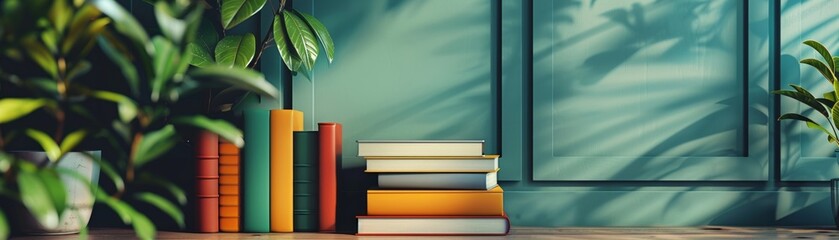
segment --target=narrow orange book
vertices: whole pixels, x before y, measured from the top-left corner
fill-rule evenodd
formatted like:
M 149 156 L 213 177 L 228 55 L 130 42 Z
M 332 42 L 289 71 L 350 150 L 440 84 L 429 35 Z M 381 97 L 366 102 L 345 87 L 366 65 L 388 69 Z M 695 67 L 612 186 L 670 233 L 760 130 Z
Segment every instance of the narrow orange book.
M 239 232 L 240 228 L 239 222 L 240 214 L 239 198 L 240 194 L 240 187 L 239 183 L 240 171 L 240 165 L 239 150 L 234 144 L 223 141 L 219 141 L 219 152 L 220 156 L 219 163 L 219 173 L 220 177 L 219 186 L 220 199 L 219 204 L 219 230 L 222 232 Z
M 503 203 L 503 191 L 500 186 L 487 190 L 367 190 L 367 214 L 383 216 L 403 216 L 407 215 L 420 216 L 500 216 L 504 214 Z
M 295 110 L 271 110 L 270 115 L 270 228 L 271 232 L 293 232 L 293 154 L 293 131 L 303 131 L 303 112 Z

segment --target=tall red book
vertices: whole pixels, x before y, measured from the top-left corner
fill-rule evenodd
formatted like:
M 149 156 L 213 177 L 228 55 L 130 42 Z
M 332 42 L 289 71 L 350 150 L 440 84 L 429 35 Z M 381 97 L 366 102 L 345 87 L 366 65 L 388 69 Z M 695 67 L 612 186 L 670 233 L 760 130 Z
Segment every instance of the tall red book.
M 199 232 L 211 233 L 219 231 L 219 143 L 219 139 L 217 134 L 207 131 L 200 131 L 195 140 L 196 176 L 196 197 L 197 201 L 196 206 L 197 210 L 196 223 L 196 231 Z
M 336 225 L 337 193 L 337 165 L 342 158 L 342 128 L 340 124 L 331 122 L 319 123 L 319 193 L 320 197 L 319 206 L 319 231 L 324 232 L 334 232 Z

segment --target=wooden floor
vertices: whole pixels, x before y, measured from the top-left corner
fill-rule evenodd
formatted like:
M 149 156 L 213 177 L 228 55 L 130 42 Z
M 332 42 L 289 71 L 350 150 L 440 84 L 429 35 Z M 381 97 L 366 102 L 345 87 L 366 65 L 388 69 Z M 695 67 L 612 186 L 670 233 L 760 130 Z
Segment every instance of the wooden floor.
M 769 228 L 735 227 L 671 228 L 537 228 L 515 227 L 508 236 L 485 237 L 361 237 L 348 234 L 292 233 L 287 234 L 275 233 L 270 234 L 240 233 L 203 234 L 180 232 L 159 232 L 158 239 L 421 239 L 525 239 L 839 239 L 839 230 L 827 228 Z M 133 231 L 126 229 L 95 229 L 90 231 L 90 239 L 117 239 L 121 240 L 134 239 Z M 78 239 L 78 235 L 65 235 L 61 236 L 38 236 L 14 237 L 11 239 Z

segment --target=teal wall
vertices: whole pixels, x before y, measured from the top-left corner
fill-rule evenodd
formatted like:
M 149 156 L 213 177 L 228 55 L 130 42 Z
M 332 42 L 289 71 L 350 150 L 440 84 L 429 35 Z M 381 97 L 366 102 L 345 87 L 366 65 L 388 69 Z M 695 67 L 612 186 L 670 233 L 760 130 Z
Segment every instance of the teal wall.
M 515 226 L 565 226 L 832 225 L 826 179 L 839 175 L 839 167 L 823 137 L 797 124 L 773 121 L 778 113 L 798 111 L 802 107 L 768 94 L 788 82 L 827 90 L 815 71 L 799 66 L 798 59 L 815 55 L 799 43 L 808 38 L 818 39 L 829 46 L 839 46 L 837 1 L 703 0 L 383 0 L 315 0 L 294 2 L 294 8 L 316 15 L 331 31 L 337 50 L 333 64 L 320 60 L 310 78 L 284 76 L 275 57 L 273 65 L 262 64 L 271 81 L 280 81 L 287 98 L 279 104 L 305 111 L 306 130 L 313 130 L 317 122 L 336 121 L 344 124 L 344 158 L 341 164 L 339 229 L 354 230 L 354 216 L 364 214 L 364 190 L 375 185 L 372 176 L 363 174 L 364 162 L 357 155 L 356 139 L 486 139 L 486 153 L 500 153 L 506 211 Z

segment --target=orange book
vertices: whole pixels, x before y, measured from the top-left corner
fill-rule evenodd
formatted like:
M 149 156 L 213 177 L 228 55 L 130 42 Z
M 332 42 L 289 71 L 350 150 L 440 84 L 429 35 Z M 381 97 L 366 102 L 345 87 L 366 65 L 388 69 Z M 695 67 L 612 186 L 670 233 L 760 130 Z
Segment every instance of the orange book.
M 239 185 L 239 176 L 237 175 L 222 175 L 221 174 L 219 183 L 222 185 Z
M 221 155 L 219 161 L 220 165 L 233 165 L 238 166 L 240 161 L 240 159 L 238 155 Z
M 219 215 L 222 217 L 239 217 L 239 207 L 237 206 L 222 206 L 221 208 L 220 206 Z
M 239 206 L 239 196 L 237 195 L 224 195 L 220 197 L 219 204 L 221 206 Z
M 224 232 L 239 232 L 239 217 L 221 217 L 220 220 L 220 230 Z
M 239 182 L 240 167 L 239 150 L 234 144 L 224 141 L 220 141 L 218 147 L 220 156 L 219 158 L 218 169 L 220 177 L 219 182 L 219 191 L 220 195 L 219 202 L 219 230 L 223 232 L 239 232 L 239 197 L 240 193 Z
M 500 186 L 489 190 L 367 190 L 367 215 L 393 216 L 411 215 L 418 216 L 500 216 L 504 214 L 503 203 L 503 191 Z
M 271 232 L 293 232 L 293 131 L 303 131 L 303 113 L 296 110 L 271 110 L 270 115 L 270 228 Z
M 234 175 L 237 176 L 239 175 L 239 166 L 235 165 L 222 165 L 220 166 L 219 167 L 219 173 L 222 175 L 226 175 L 230 176 Z

